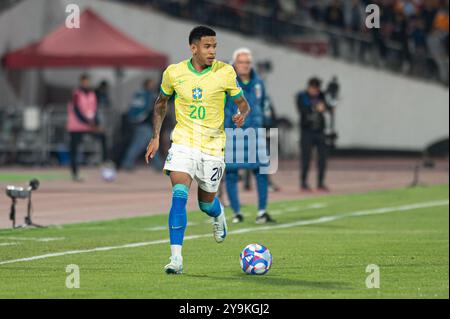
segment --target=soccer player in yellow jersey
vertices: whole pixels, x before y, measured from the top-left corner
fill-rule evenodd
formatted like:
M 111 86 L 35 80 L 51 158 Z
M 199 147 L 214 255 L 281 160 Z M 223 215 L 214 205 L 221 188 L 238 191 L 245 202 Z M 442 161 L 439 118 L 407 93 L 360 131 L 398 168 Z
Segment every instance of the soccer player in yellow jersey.
M 170 177 L 172 185 L 172 204 L 169 215 L 169 230 L 171 250 L 170 263 L 164 267 L 166 274 L 182 274 L 182 245 L 187 222 L 186 204 L 191 183 L 195 179 L 198 185 L 198 201 L 200 209 L 213 218 L 213 231 L 215 240 L 219 243 L 224 241 L 227 234 L 227 228 L 224 209 L 216 195 L 225 168 L 224 155 L 225 142 L 224 121 L 224 108 L 227 95 L 234 100 L 238 107 L 238 113 L 234 115 L 233 122 L 240 128 L 244 123 L 250 108 L 236 79 L 236 73 L 231 65 L 216 60 L 216 32 L 208 27 L 200 26 L 193 29 L 189 36 L 189 43 L 193 58 L 169 66 L 164 72 L 159 96 L 155 103 L 153 119 L 153 136 L 148 145 L 146 156 L 147 163 L 156 153 L 159 147 L 160 130 L 167 110 L 167 102 L 171 96 L 175 95 L 176 126 L 172 134 L 172 144 L 165 163 L 164 170 Z

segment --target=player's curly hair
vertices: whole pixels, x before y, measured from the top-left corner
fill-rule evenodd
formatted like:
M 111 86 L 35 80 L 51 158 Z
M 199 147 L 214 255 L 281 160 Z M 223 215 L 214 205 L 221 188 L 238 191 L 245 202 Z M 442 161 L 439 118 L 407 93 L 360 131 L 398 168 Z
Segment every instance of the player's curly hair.
M 198 26 L 191 30 L 191 31 L 189 35 L 189 45 L 196 41 L 200 41 L 202 37 L 209 36 L 216 36 L 216 32 L 212 29 L 208 27 L 204 26 Z

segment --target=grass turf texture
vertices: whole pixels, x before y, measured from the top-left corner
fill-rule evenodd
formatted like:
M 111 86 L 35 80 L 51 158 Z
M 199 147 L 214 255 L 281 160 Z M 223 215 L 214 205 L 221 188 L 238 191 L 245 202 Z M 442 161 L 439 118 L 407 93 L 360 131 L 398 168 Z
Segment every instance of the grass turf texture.
M 248 216 L 242 225 L 229 224 L 229 232 L 248 227 L 256 231 L 240 234 L 230 234 L 222 245 L 214 242 L 212 235 L 212 227 L 202 212 L 189 212 L 188 219 L 193 225 L 187 227 L 186 236 L 204 234 L 209 236 L 185 241 L 183 252 L 185 273 L 181 275 L 166 275 L 162 268 L 168 261 L 170 249 L 167 243 L 138 247 L 69 255 L 37 260 L 0 265 L 0 298 L 449 298 L 449 216 L 448 205 L 373 215 L 350 217 L 319 224 L 257 231 L 261 226 L 254 224 L 255 207 L 247 206 L 242 210 Z M 165 229 L 167 214 L 102 222 L 92 222 L 40 229 L 0 230 L 0 261 L 52 253 L 166 239 L 169 233 Z M 271 203 L 269 209 L 277 214 L 278 225 L 303 220 L 312 220 L 325 216 L 333 216 L 362 210 L 390 207 L 448 199 L 448 184 L 434 187 L 382 191 L 360 194 Z M 273 268 L 264 276 L 245 275 L 239 268 L 239 254 L 246 245 L 254 242 L 262 243 L 270 249 L 273 255 Z M 381 288 L 368 290 L 364 283 L 368 275 L 365 271 L 368 263 L 380 266 Z M 80 267 L 80 289 L 65 288 L 66 268 L 71 263 Z M 45 242 L 17 240 L 17 237 L 24 238 L 59 237 L 65 239 Z M 321 208 L 310 208 L 317 203 L 327 205 Z M 18 243 L 9 247 L 1 243 Z M 227 209 L 229 219 L 232 213 Z
M 37 173 L 29 172 L 7 172 L 9 173 L 2 172 L 0 175 L 0 183 L 20 183 L 24 182 L 27 183 L 31 180 L 35 178 L 40 181 L 61 180 L 69 180 L 69 174 L 65 173 L 59 173 L 35 172 Z M 21 184 L 17 186 L 22 186 Z

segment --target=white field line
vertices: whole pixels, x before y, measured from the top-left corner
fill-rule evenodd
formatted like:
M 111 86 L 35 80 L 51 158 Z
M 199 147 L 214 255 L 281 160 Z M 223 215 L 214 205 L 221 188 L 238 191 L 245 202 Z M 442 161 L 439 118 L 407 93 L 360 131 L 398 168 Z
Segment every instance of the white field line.
M 64 237 L 13 237 L 10 236 L 6 237 L 0 237 L 0 239 L 16 240 L 21 241 L 27 241 L 46 242 L 63 240 L 66 238 Z
M 303 207 L 289 207 L 282 209 L 271 211 L 269 211 L 270 215 L 278 215 L 282 214 L 286 212 L 297 212 L 314 209 L 320 209 L 328 207 L 328 205 L 323 203 L 316 203 Z
M 286 212 L 295 212 L 313 209 L 319 209 L 323 208 L 328 207 L 328 205 L 323 203 L 314 203 L 304 207 L 293 207 L 291 206 L 289 207 L 276 210 L 270 211 L 270 215 L 279 215 Z M 144 230 L 149 231 L 161 231 L 168 230 L 168 226 L 166 225 L 162 225 L 164 226 L 157 226 L 146 228 L 144 228 Z M 197 223 L 193 223 L 189 222 L 188 221 L 187 226 L 193 226 L 200 225 Z M 247 213 L 243 213 L 241 214 L 245 217 L 249 217 L 251 215 L 256 215 L 254 214 Z M 203 222 L 206 224 L 212 224 L 212 219 L 208 219 Z
M 13 242 L 3 242 L 5 243 L 0 243 L 0 247 L 3 246 L 8 246 L 17 245 L 17 243 Z
M 437 201 L 425 202 L 420 203 L 405 205 L 394 207 L 386 207 L 375 209 L 351 212 L 337 215 L 325 216 L 316 219 L 300 221 L 285 224 L 265 226 L 239 229 L 234 231 L 230 231 L 229 234 L 240 234 L 252 232 L 258 232 L 268 230 L 281 229 L 329 222 L 351 217 L 366 216 L 370 215 L 383 214 L 395 212 L 407 211 L 415 209 L 426 208 L 449 205 L 449 200 L 441 200 Z M 41 255 L 11 260 L 1 261 L 0 265 L 9 264 L 20 262 L 31 261 L 55 257 L 93 252 L 114 250 L 117 249 L 141 247 L 145 246 L 169 243 L 169 239 L 162 239 L 153 241 L 127 244 L 116 246 L 110 246 L 81 250 L 75 250 Z M 210 232 L 209 234 L 203 234 L 187 236 L 183 239 L 189 240 L 213 236 Z
M 145 228 L 144 229 L 144 230 L 149 231 L 159 231 L 168 230 L 168 226 L 153 226 L 155 227 Z

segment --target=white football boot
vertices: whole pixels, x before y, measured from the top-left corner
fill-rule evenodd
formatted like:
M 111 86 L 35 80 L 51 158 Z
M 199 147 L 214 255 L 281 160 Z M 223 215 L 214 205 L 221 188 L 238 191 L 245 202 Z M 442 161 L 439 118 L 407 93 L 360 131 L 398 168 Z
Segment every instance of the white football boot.
M 220 204 L 221 209 L 221 213 L 218 217 L 214 217 L 213 222 L 213 231 L 214 237 L 217 243 L 220 243 L 224 241 L 227 234 L 227 225 L 224 208 L 222 204 Z
M 181 255 L 177 255 L 179 256 L 174 256 L 170 257 L 170 263 L 165 266 L 164 269 L 167 274 L 182 274 L 183 270 L 182 262 L 183 260 Z

